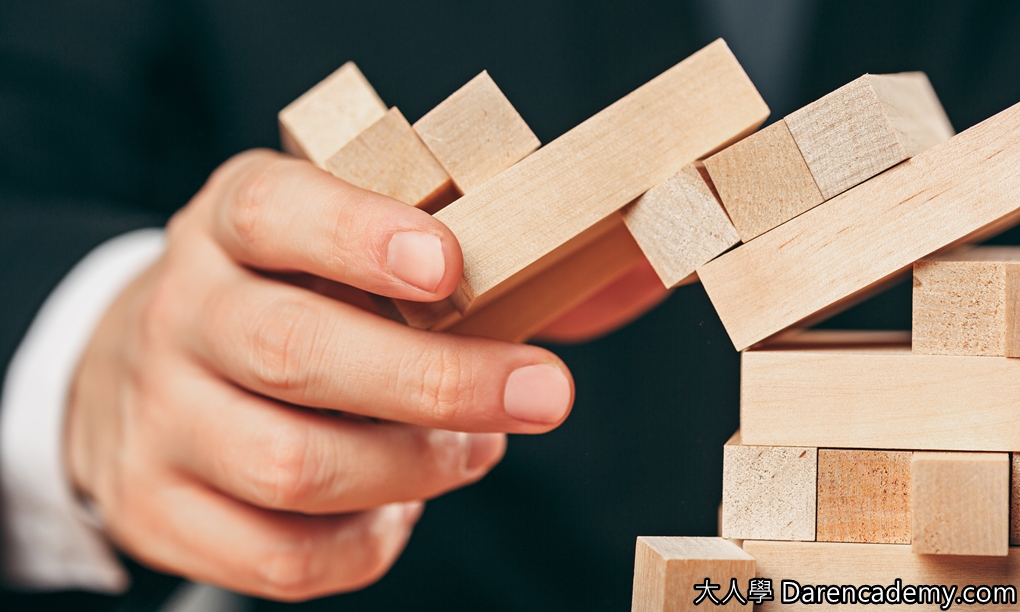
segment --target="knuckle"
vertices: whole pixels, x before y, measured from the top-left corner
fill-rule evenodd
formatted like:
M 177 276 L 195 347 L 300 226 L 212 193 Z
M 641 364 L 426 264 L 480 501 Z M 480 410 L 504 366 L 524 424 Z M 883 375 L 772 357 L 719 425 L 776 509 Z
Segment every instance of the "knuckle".
M 437 348 L 433 350 L 426 350 L 421 356 L 421 378 L 418 382 L 420 409 L 435 423 L 442 424 L 456 421 L 464 406 L 470 404 L 474 383 L 471 371 L 462 355 L 456 351 Z M 411 367 L 406 371 L 415 371 Z
M 249 250 L 256 250 L 271 234 L 272 230 L 269 216 L 271 200 L 278 184 L 286 162 L 279 158 L 266 158 L 257 163 L 249 163 L 243 171 L 233 199 L 227 208 L 229 226 L 242 247 Z
M 297 426 L 287 426 L 272 432 L 264 458 L 267 465 L 262 469 L 256 470 L 254 476 L 257 480 L 258 495 L 269 507 L 281 509 L 299 509 L 310 499 L 317 487 L 316 483 L 317 479 L 314 462 L 309 460 L 309 449 L 310 437 L 307 429 Z
M 310 597 L 319 581 L 314 556 L 307 547 L 288 547 L 267 553 L 257 566 L 257 579 L 270 596 L 281 600 L 298 601 Z
M 253 321 L 250 333 L 251 347 L 251 371 L 257 382 L 264 388 L 289 394 L 305 392 L 313 381 L 313 373 L 311 369 L 316 357 L 315 338 L 319 335 L 320 320 L 316 310 L 298 300 L 289 299 L 273 303 Z

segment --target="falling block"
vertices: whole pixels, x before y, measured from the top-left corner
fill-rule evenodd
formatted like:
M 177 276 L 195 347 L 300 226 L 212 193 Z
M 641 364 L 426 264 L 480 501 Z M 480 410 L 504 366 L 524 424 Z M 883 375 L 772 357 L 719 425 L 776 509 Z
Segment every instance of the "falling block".
M 322 169 L 331 156 L 385 115 L 387 111 L 386 106 L 353 62 L 348 62 L 278 113 L 282 149 L 294 155 L 307 159 Z
M 916 261 L 944 248 L 981 240 L 1004 230 L 1020 219 L 1020 106 L 1014 106 L 835 197 L 743 245 L 737 247 L 698 269 L 699 277 L 736 348 L 742 350 L 788 327 L 823 318 L 851 305 L 904 276 Z
M 817 448 L 743 445 L 739 431 L 724 445 L 722 533 L 724 538 L 813 541 L 816 533 L 817 467 Z
M 696 269 L 739 242 L 740 238 L 719 202 L 704 174 L 704 166 L 699 162 L 684 167 L 680 172 L 648 191 L 623 210 L 623 219 L 637 243 L 666 287 L 673 288 L 692 275 Z
M 909 544 L 911 540 L 910 509 L 911 453 L 903 451 L 818 449 L 818 475 L 817 542 L 893 543 Z
M 1007 556 L 1010 536 L 1009 512 L 1010 506 L 1010 459 L 1008 453 L 974 453 L 918 452 L 913 455 L 911 462 L 912 551 L 916 554 L 1000 556 Z
M 416 122 L 413 127 L 425 144 L 448 173 L 461 193 L 470 193 L 488 180 L 536 150 L 541 143 L 497 86 L 487 72 L 482 72 Z
M 1016 610 L 1018 601 L 1017 586 L 1020 582 L 1020 548 L 1012 548 L 1006 557 L 936 557 L 912 554 L 910 546 L 893 544 L 819 543 L 755 541 L 743 541 L 743 549 L 755 558 L 757 576 L 773 581 L 774 599 L 754 608 L 758 612 L 862 609 L 897 610 L 903 609 L 932 610 L 982 609 L 1002 612 Z M 983 606 L 961 605 L 965 596 L 972 604 L 983 600 Z
M 833 342 L 833 332 L 822 332 L 829 344 L 812 341 L 817 332 L 806 332 L 778 347 L 746 350 L 741 358 L 741 433 L 744 444 L 834 448 L 981 451 L 1007 451 L 1016 447 L 1020 432 L 1015 398 L 1020 397 L 1020 360 L 997 357 L 922 355 L 911 352 L 909 334 L 896 332 L 843 332 L 841 342 Z
M 705 160 L 705 166 L 728 214 L 742 241 L 746 242 L 821 203 L 824 199 L 785 122 L 781 120 L 768 127 L 730 146 Z
M 394 107 L 381 118 L 332 155 L 325 163 L 325 169 L 335 176 L 362 188 L 386 195 L 411 205 L 426 208 L 437 198 L 447 196 L 452 184 L 449 176 L 423 143 L 399 110 Z
M 897 164 L 951 137 L 954 131 L 926 75 L 921 72 L 883 75 L 865 75 L 787 116 L 785 122 L 825 201 Z
M 451 298 L 460 311 L 466 313 L 514 286 L 516 277 L 534 275 L 557 262 L 557 249 L 691 163 L 754 131 L 769 113 L 766 105 L 724 42 L 719 39 L 506 170 L 436 214 L 457 236 L 464 253 L 464 278 Z
M 693 603 L 701 593 L 693 587 L 703 583 L 706 577 L 720 588 L 712 594 L 721 601 L 730 590 L 731 580 L 735 578 L 741 594 L 746 597 L 748 581 L 755 576 L 755 559 L 737 545 L 723 538 L 709 537 L 652 537 L 642 536 L 637 538 L 635 561 L 632 612 L 684 612 L 702 609 L 706 603 L 714 610 L 738 611 L 746 609 L 735 596 L 724 605 L 714 605 L 707 598 L 697 607 Z
M 970 355 L 1020 357 L 1020 247 L 977 247 L 914 263 L 913 294 L 912 345 L 913 352 L 925 354 Z

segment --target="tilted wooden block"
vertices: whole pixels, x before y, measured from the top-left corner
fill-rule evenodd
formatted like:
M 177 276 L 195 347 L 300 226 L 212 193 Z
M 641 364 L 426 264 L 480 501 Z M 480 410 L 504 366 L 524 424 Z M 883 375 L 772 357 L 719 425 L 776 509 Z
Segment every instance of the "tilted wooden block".
M 745 598 L 748 581 L 755 576 L 755 560 L 735 544 L 723 538 L 705 537 L 637 537 L 632 606 L 632 612 L 681 612 L 698 610 L 704 608 L 693 604 L 701 592 L 695 590 L 694 585 L 703 583 L 706 577 L 721 588 L 713 594 L 720 600 L 726 596 L 730 588 L 731 579 L 736 579 L 741 593 Z M 723 606 L 706 603 L 714 610 L 736 611 L 747 609 L 734 596 Z
M 1020 247 L 977 247 L 914 263 L 913 296 L 912 347 L 915 354 L 974 355 L 1020 357 Z
M 435 215 L 452 229 L 462 245 L 465 261 L 464 278 L 452 299 L 460 311 L 468 312 L 513 286 L 515 277 L 534 275 L 556 262 L 558 248 L 694 161 L 745 135 L 762 122 L 769 110 L 724 42 L 720 40 L 706 47 L 482 185 Z
M 451 184 L 450 177 L 429 151 L 399 110 L 395 106 L 380 119 L 331 156 L 325 163 L 325 169 L 335 176 L 362 188 L 392 197 L 410 205 L 428 209 L 437 198 L 454 199 L 450 195 Z
M 917 554 L 1004 556 L 1008 553 L 1010 530 L 1009 518 L 1010 500 L 1010 461 L 1008 453 L 978 453 L 918 452 L 913 455 L 911 462 L 912 551 Z
M 740 141 L 705 160 L 705 166 L 728 214 L 742 241 L 746 242 L 821 203 L 824 199 L 785 122 L 782 120 Z
M 739 237 L 703 173 L 705 168 L 699 162 L 685 167 L 677 174 L 646 192 L 623 210 L 623 219 L 637 243 L 666 287 L 673 288 L 691 276 L 697 268 L 739 242 Z
M 988 237 L 1015 223 L 1020 215 L 1020 106 L 1014 106 L 859 185 L 704 265 L 697 272 L 734 345 L 741 350 L 801 321 L 818 319 L 857 302 L 910 269 L 914 262 L 942 248 Z
M 990 605 L 981 605 L 979 609 L 1000 611 L 1017 610 L 1017 585 L 1020 581 L 1020 549 L 1012 548 L 1006 557 L 934 557 L 912 554 L 910 546 L 892 544 L 813 543 L 752 541 L 743 542 L 743 549 L 755 558 L 757 576 L 773 581 L 774 599 L 754 608 L 759 611 L 874 609 L 892 598 L 898 602 L 887 609 L 903 609 L 905 603 L 927 605 L 906 605 L 910 609 L 933 610 L 957 609 L 959 598 L 968 597 L 971 602 L 985 601 Z M 782 600 L 783 579 L 794 582 L 788 586 L 788 602 Z M 837 604 L 845 596 L 851 605 Z M 973 591 L 962 592 L 967 585 L 974 585 Z M 845 593 L 842 584 L 849 587 Z M 835 593 L 828 588 L 837 587 Z
M 912 353 L 905 333 L 884 334 L 889 339 L 879 343 L 879 332 L 843 333 L 841 344 L 822 345 L 811 341 L 814 332 L 805 332 L 800 339 L 771 349 L 749 350 L 742 354 L 741 379 L 741 433 L 745 444 L 829 447 L 833 448 L 998 451 L 1014 449 L 1020 439 L 1020 421 L 1017 417 L 1016 398 L 1020 396 L 1020 360 L 992 357 L 921 355 Z M 822 335 L 832 338 L 831 332 Z
M 1015 546 L 1020 545 L 1020 453 L 1013 453 L 1011 456 L 1011 498 L 1010 521 L 1010 545 Z
M 926 75 L 920 72 L 884 75 L 865 75 L 789 115 L 785 121 L 824 199 L 828 199 L 951 137 L 954 131 Z
M 278 113 L 282 149 L 294 155 L 307 159 L 322 169 L 331 156 L 386 114 L 388 109 L 354 63 L 348 62 Z
M 724 447 L 723 485 L 723 534 L 725 538 L 811 541 L 815 539 L 816 527 L 817 474 L 817 448 L 769 446 L 750 446 L 741 443 L 741 433 L 737 432 Z
M 537 149 L 541 143 L 487 73 L 484 71 L 420 119 L 413 126 L 425 144 L 449 174 L 461 193 L 470 193 L 492 177 L 519 161 Z
M 910 470 L 912 453 L 901 451 L 818 449 L 818 477 L 817 542 L 898 543 L 909 544 L 911 540 L 910 505 Z
M 611 217 L 615 222 L 603 236 L 489 304 L 482 307 L 447 327 L 442 325 L 437 328 L 455 333 L 515 342 L 526 340 L 631 270 L 645 258 L 617 212 Z

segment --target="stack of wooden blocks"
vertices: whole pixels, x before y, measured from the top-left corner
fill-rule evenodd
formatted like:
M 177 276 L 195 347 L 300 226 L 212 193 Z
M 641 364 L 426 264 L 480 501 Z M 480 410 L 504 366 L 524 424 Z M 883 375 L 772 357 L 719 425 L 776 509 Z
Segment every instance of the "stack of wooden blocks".
M 348 181 L 432 212 L 456 234 L 465 257 L 464 279 L 451 298 L 433 304 L 378 299 L 380 312 L 414 327 L 522 341 L 647 259 L 668 289 L 700 278 L 742 360 L 741 430 L 726 444 L 720 538 L 638 538 L 634 589 L 634 610 L 682 610 L 718 597 L 723 609 L 741 609 L 754 594 L 764 609 L 781 606 L 780 579 L 805 585 L 884 584 L 897 578 L 909 584 L 1008 584 L 1020 580 L 1020 557 L 1008 544 L 1020 542 L 1020 515 L 1011 485 L 1011 451 L 1020 448 L 1020 421 L 1012 412 L 1011 389 L 1020 389 L 1020 322 L 1020 250 L 967 247 L 1020 221 L 1020 106 L 1011 108 L 956 136 L 924 74 L 866 75 L 761 130 L 769 110 L 725 44 L 718 40 L 544 147 L 487 74 L 482 73 L 411 126 L 396 108 L 388 109 L 355 66 L 349 63 L 279 113 L 283 148 Z M 804 331 L 806 327 L 897 282 L 914 270 L 914 333 Z M 767 599 L 763 579 L 777 581 Z M 721 593 L 708 588 L 721 579 Z

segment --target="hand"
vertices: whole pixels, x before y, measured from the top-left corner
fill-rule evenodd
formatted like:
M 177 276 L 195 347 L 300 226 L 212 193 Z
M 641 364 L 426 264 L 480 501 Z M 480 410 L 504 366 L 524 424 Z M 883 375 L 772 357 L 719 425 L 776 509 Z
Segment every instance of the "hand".
M 262 597 L 295 600 L 359 588 L 381 578 L 402 550 L 425 500 L 478 480 L 501 459 L 507 433 L 542 433 L 564 421 L 573 402 L 573 383 L 558 357 L 537 347 L 414 330 L 285 280 L 296 273 L 342 289 L 344 285 L 396 298 L 427 301 L 448 297 L 462 276 L 459 243 L 445 226 L 424 212 L 340 181 L 304 162 L 262 150 L 239 155 L 217 170 L 196 197 L 168 223 L 166 254 L 122 292 L 100 323 L 79 365 L 70 400 L 66 437 L 66 461 L 72 484 L 102 512 L 111 539 L 127 553 L 156 568 Z

